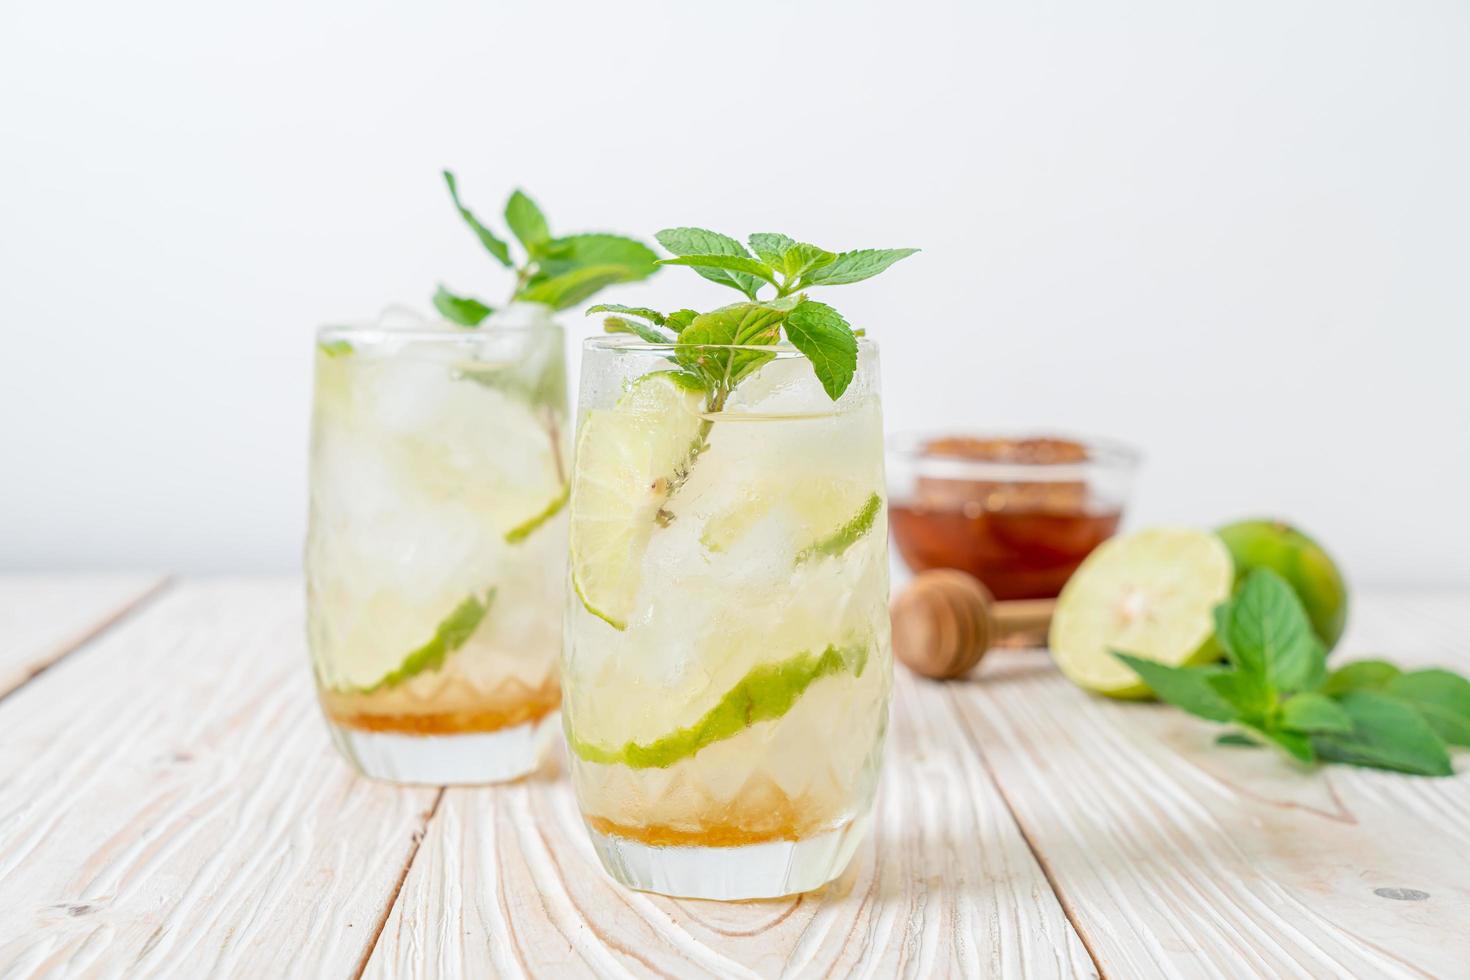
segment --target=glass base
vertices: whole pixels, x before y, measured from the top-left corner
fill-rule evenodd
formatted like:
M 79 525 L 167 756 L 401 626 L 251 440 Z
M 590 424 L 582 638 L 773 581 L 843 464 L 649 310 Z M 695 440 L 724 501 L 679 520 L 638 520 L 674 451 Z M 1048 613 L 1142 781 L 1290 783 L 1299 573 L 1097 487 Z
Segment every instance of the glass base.
M 446 735 L 413 735 L 348 728 L 326 719 L 335 745 L 363 776 L 403 784 L 432 785 L 470 785 L 512 781 L 538 769 L 558 730 L 558 714 L 554 712 L 540 720 L 493 732 Z
M 618 882 L 635 889 L 676 897 L 723 900 L 769 899 L 815 890 L 841 875 L 868 830 L 869 818 L 866 814 L 837 829 L 797 841 L 778 841 L 734 847 L 654 846 L 588 829 L 595 849 L 606 871 Z

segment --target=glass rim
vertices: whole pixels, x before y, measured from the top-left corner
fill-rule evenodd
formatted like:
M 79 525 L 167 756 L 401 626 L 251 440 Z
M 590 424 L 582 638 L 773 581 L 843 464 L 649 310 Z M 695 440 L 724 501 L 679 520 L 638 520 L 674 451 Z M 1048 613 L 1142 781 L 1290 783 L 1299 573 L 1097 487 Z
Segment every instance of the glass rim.
M 315 329 L 316 340 L 345 339 L 371 340 L 386 339 L 413 341 L 472 341 L 490 339 L 498 335 L 521 335 L 552 329 L 565 332 L 560 323 L 548 323 L 462 327 L 446 320 L 438 320 L 424 326 L 387 326 L 367 321 L 322 324 Z
M 1064 430 L 1017 429 L 959 430 L 941 435 L 938 431 L 902 433 L 886 437 L 888 454 L 936 475 L 961 479 L 995 479 L 1019 481 L 1081 480 L 1101 468 L 1133 473 L 1145 459 L 1142 450 L 1119 440 L 1082 434 Z M 1086 459 L 1054 462 L 1013 460 L 979 459 L 933 452 L 926 448 L 926 443 L 939 438 L 961 438 L 965 437 L 1012 440 L 1037 439 L 1065 440 L 1081 446 L 1087 454 Z
M 596 335 L 583 340 L 582 346 L 584 351 L 611 351 L 621 353 L 652 353 L 661 354 L 690 349 L 707 350 L 748 351 L 773 353 L 780 357 L 808 357 L 788 341 L 770 345 L 654 343 L 642 340 L 634 334 Z M 878 344 L 869 337 L 857 337 L 859 353 L 867 351 L 877 352 Z

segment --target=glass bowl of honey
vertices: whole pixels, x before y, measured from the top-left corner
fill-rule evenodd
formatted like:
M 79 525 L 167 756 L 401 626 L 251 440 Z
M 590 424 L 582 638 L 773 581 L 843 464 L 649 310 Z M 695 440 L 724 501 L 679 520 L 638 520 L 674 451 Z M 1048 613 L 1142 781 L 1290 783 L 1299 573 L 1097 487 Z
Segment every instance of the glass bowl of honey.
M 893 542 L 908 567 L 916 573 L 935 568 L 957 568 L 975 576 L 1000 600 L 1054 598 L 1088 553 L 1116 532 L 1122 517 L 1141 456 L 1131 448 L 1113 441 L 1066 436 L 981 433 L 972 435 L 914 436 L 889 440 L 889 511 Z

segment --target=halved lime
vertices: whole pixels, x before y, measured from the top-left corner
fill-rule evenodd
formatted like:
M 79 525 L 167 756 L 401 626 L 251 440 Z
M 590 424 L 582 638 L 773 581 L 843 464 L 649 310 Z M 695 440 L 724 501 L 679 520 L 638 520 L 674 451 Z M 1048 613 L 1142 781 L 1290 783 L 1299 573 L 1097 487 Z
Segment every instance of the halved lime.
M 1096 549 L 1077 570 L 1060 594 L 1051 625 L 1049 645 L 1056 663 L 1066 676 L 1083 688 L 1113 697 L 1145 697 L 1151 692 L 1136 673 L 1112 656 L 1114 650 L 1174 666 L 1204 663 L 1218 658 L 1220 651 L 1214 639 L 1213 608 L 1230 597 L 1234 574 L 1230 553 L 1217 536 L 1203 530 L 1159 528 L 1113 538 Z
M 611 409 L 591 410 L 582 424 L 578 439 L 570 508 L 570 544 L 572 584 L 587 611 L 620 630 L 625 628 L 638 594 L 640 560 L 657 525 L 659 513 L 701 437 L 701 392 L 686 385 L 680 375 L 657 371 L 638 379 Z

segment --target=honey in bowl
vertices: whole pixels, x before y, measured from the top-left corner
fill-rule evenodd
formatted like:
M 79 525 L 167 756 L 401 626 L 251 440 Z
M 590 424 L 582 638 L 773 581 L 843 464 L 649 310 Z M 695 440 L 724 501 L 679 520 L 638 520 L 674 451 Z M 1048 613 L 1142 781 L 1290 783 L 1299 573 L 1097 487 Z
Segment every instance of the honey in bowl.
M 1137 457 L 1131 450 L 1110 444 L 1049 436 L 1005 437 L 954 436 L 914 441 L 895 450 L 891 468 L 896 484 L 889 503 L 893 540 L 907 565 L 916 573 L 935 568 L 956 568 L 976 576 L 999 600 L 1055 597 L 1084 558 L 1117 530 Z

